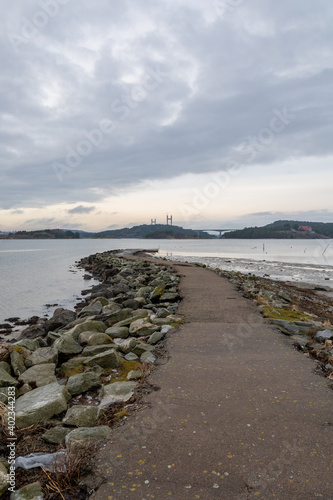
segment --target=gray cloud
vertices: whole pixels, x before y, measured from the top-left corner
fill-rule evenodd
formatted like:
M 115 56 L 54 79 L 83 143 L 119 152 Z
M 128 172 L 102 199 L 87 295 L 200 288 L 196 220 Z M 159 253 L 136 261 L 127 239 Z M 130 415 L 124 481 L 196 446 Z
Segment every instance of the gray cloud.
M 41 8 L 37 1 L 18 0 L 12 5 L 0 6 L 1 19 L 0 52 L 2 67 L 0 78 L 1 125 L 0 130 L 0 199 L 2 208 L 40 207 L 53 203 L 96 203 L 100 198 L 149 179 L 171 178 L 186 172 L 200 173 L 224 169 L 229 156 L 246 165 L 249 158 L 239 146 L 257 137 L 269 124 L 275 109 L 281 110 L 285 107 L 294 117 L 269 145 L 256 151 L 255 161 L 267 166 L 267 176 L 278 162 L 293 157 L 320 157 L 332 154 L 332 115 L 333 111 L 331 54 L 333 6 L 325 0 L 261 1 L 244 2 L 224 16 L 214 11 L 213 2 L 205 4 L 195 1 L 170 2 L 165 0 L 108 1 L 99 0 L 98 4 L 83 0 L 60 6 L 56 15 L 48 17 L 46 26 L 36 30 L 34 35 L 19 44 L 13 35 L 23 37 L 29 24 L 22 24 L 22 15 L 32 24 Z M 112 131 L 101 131 L 103 120 L 113 121 Z
M 89 207 L 85 207 L 85 206 L 80 205 L 76 207 L 67 211 L 70 214 L 85 214 L 93 212 L 95 209 L 95 207 L 93 206 Z

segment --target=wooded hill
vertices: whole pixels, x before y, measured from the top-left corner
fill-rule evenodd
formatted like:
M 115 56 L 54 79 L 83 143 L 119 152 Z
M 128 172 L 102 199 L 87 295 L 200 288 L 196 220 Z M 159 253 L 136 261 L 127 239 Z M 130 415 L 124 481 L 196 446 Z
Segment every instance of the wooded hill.
M 269 239 L 273 238 L 278 239 L 318 239 L 333 238 L 333 223 L 286 220 L 280 220 L 262 227 L 249 227 L 242 229 L 226 233 L 221 237 L 229 239 L 233 238 L 238 239 Z M 300 227 L 310 227 L 313 231 L 303 230 L 299 230 Z

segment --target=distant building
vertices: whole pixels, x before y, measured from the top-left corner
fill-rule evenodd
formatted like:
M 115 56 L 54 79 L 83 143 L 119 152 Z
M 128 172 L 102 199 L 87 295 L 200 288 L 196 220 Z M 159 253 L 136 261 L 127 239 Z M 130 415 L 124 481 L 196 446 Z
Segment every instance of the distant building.
M 298 229 L 298 231 L 310 232 L 314 231 L 312 229 L 312 227 L 308 226 L 299 226 Z

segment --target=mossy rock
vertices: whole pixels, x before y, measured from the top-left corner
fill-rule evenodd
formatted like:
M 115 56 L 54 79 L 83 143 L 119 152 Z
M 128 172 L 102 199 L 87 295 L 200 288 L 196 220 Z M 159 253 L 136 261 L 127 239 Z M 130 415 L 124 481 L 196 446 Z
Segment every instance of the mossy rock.
M 304 313 L 290 309 L 266 306 L 262 308 L 264 316 L 270 319 L 276 319 L 288 321 L 313 321 L 313 317 Z

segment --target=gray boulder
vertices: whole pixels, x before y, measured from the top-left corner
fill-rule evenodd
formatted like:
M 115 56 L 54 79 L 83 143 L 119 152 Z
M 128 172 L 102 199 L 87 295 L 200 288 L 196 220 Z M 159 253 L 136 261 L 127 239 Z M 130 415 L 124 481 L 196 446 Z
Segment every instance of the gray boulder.
M 277 319 L 273 319 L 272 318 L 271 323 L 279 327 L 280 330 L 287 335 L 296 335 L 300 333 L 300 327 L 295 324 L 295 322 L 291 321 L 281 320 Z
M 108 335 L 113 339 L 116 338 L 122 338 L 126 339 L 128 336 L 129 335 L 129 331 L 128 327 L 110 327 L 104 332 Z
M 19 382 L 23 384 L 27 384 L 39 387 L 56 382 L 55 371 L 56 365 L 53 363 L 44 364 L 36 365 L 28 369 L 18 377 Z
M 23 356 L 17 351 L 15 349 L 10 355 L 12 370 L 13 368 L 13 372 L 16 377 L 20 376 L 26 369 Z
M 100 408 L 93 406 L 86 406 L 81 405 L 77 406 L 73 406 L 69 408 L 63 420 L 63 424 L 68 426 L 83 427 L 92 427 L 96 426 L 99 417 L 101 412 Z
M 17 346 L 23 347 L 31 351 L 35 351 L 37 349 L 41 347 L 39 339 L 38 338 L 36 339 L 24 339 L 17 342 L 14 344 Z
M 121 358 L 118 352 L 114 348 L 104 352 L 88 358 L 84 361 L 84 365 L 89 366 L 95 366 L 97 365 L 105 369 L 116 368 L 121 364 Z
M 315 336 L 315 339 L 320 341 L 324 341 L 328 339 L 332 339 L 333 337 L 333 330 L 329 329 L 325 329 L 327 330 L 318 331 Z
M 42 436 L 42 437 L 46 442 L 56 444 L 63 446 L 65 445 L 65 439 L 67 435 L 71 430 L 73 430 L 67 427 L 60 426 L 56 426 L 46 431 Z
M 11 365 L 8 363 L 4 361 L 0 361 L 0 369 L 6 370 L 5 371 L 9 374 L 11 374 Z
M 156 358 L 151 352 L 147 351 L 143 353 L 142 354 L 140 357 L 140 361 L 143 363 L 154 363 L 156 360 Z
M 26 367 L 29 367 L 40 364 L 53 363 L 57 364 L 58 360 L 58 351 L 53 347 L 44 347 L 36 350 L 26 359 L 25 363 Z
M 71 395 L 75 395 L 83 393 L 91 389 L 99 387 L 102 385 L 100 380 L 96 373 L 88 371 L 81 374 L 74 375 L 68 379 L 66 387 Z
M 130 335 L 133 335 L 139 337 L 139 336 L 143 336 L 150 335 L 159 329 L 159 327 L 151 323 L 144 318 L 135 321 L 131 323 L 129 330 Z
M 85 331 L 104 332 L 107 328 L 105 324 L 101 321 L 89 320 L 83 321 L 85 322 L 80 323 L 75 326 L 70 330 L 67 333 L 72 336 L 74 340 L 77 340 L 80 334 L 81 333 Z
M 36 339 L 37 337 L 41 337 L 45 336 L 46 333 L 44 329 L 41 325 L 32 325 L 23 330 L 20 335 L 19 340 L 30 339 Z
M 66 310 L 61 308 L 59 308 L 54 311 L 52 318 L 44 323 L 44 328 L 46 332 L 53 331 L 63 326 L 65 326 L 70 323 L 76 319 L 76 313 L 70 310 Z
M 0 387 L 8 387 L 13 386 L 17 387 L 19 384 L 19 382 L 14 378 L 5 370 L 1 368 L 0 369 Z
M 99 396 L 101 401 L 100 408 L 105 408 L 111 404 L 121 402 L 125 402 L 129 400 L 133 396 L 134 390 L 136 386 L 136 382 L 115 382 L 104 386 L 101 391 Z
M 72 450 L 87 446 L 87 443 L 91 443 L 101 441 L 107 439 L 111 433 L 111 429 L 107 426 L 100 426 L 96 427 L 83 427 L 76 429 L 72 430 L 66 437 L 66 445 Z
M 156 331 L 150 336 L 147 342 L 149 344 L 154 345 L 159 342 L 159 341 L 163 339 L 164 335 L 165 334 L 161 331 Z
M 56 382 L 35 389 L 18 398 L 16 402 L 16 424 L 18 428 L 22 428 L 27 427 L 36 423 L 50 418 L 54 415 L 58 415 L 67 409 L 67 402 L 71 397 L 65 386 L 61 386 Z
M 85 307 L 80 311 L 78 316 L 81 317 L 88 316 L 92 316 L 100 314 L 102 310 L 102 306 L 101 302 L 97 301 Z
M 88 340 L 88 346 L 97 346 L 109 344 L 113 344 L 113 342 L 111 338 L 105 333 L 96 333 L 92 335 L 91 335 Z
M 58 353 L 66 356 L 73 355 L 81 353 L 82 349 L 83 349 L 78 342 L 76 342 L 72 336 L 68 334 L 65 334 L 55 341 L 53 345 L 54 349 L 58 351 Z
M 112 344 L 108 343 L 108 344 L 92 346 L 86 346 L 83 350 L 81 356 L 87 357 L 91 357 L 105 352 L 108 351 L 113 348 L 118 350 L 118 348 L 117 344 L 113 343 Z
M 10 497 L 10 500 L 42 500 L 44 499 L 44 495 L 42 489 L 41 483 L 39 481 L 30 484 L 12 493 Z

